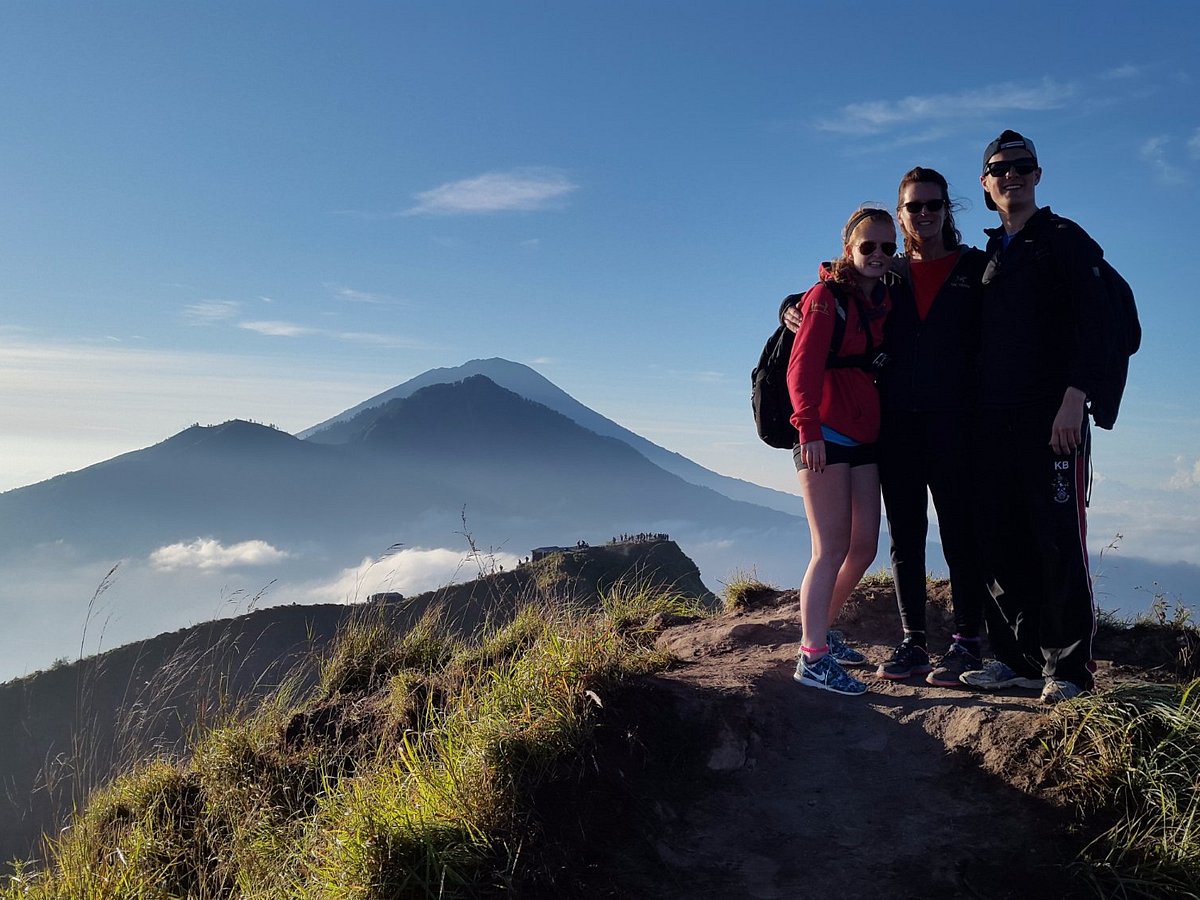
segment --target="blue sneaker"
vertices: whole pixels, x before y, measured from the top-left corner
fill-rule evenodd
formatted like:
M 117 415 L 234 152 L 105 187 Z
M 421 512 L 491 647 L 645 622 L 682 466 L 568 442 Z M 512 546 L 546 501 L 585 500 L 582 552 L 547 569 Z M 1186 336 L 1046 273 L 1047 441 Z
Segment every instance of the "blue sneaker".
M 1045 685 L 1045 678 L 1029 678 L 1021 676 L 1010 667 L 998 660 L 994 660 L 981 669 L 964 672 L 959 678 L 963 684 L 985 690 L 997 690 L 1014 687 L 1024 689 L 1041 691 Z
M 868 660 L 864 655 L 845 643 L 843 635 L 840 631 L 831 630 L 827 634 L 827 641 L 829 648 L 829 654 L 843 667 L 867 666 Z
M 856 695 L 864 693 L 867 689 L 867 685 L 847 674 L 829 653 L 813 661 L 808 661 L 801 654 L 793 678 L 800 684 L 847 695 Z

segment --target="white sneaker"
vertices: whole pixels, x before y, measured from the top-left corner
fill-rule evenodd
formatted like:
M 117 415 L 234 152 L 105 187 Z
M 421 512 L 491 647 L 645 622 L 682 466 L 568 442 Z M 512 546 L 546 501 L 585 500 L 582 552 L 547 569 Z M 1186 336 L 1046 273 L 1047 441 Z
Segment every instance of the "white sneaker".
M 982 669 L 964 672 L 959 679 L 963 684 L 985 690 L 998 690 L 1013 687 L 1032 690 L 1042 690 L 1045 680 L 1041 678 L 1035 679 L 1021 676 L 1008 666 L 999 660 L 994 660 L 985 665 Z
M 1073 699 L 1081 694 L 1082 690 L 1079 686 L 1072 682 L 1051 677 L 1046 679 L 1041 694 L 1041 701 L 1046 704 L 1056 704 L 1065 700 Z

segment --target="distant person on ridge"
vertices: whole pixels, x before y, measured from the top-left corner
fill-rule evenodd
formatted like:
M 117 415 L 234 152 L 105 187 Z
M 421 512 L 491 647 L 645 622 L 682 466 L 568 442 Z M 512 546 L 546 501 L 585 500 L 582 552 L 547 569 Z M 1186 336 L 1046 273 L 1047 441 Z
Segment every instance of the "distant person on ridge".
M 811 558 L 801 585 L 802 640 L 794 678 L 800 684 L 844 694 L 862 694 L 868 687 L 845 672 L 832 650 L 837 650 L 847 664 L 865 664 L 865 657 L 841 643 L 829 626 L 877 553 L 880 501 L 876 446 L 879 434 L 879 398 L 871 365 L 883 338 L 883 327 L 891 302 L 883 280 L 896 249 L 895 224 L 886 209 L 861 208 L 851 216 L 842 233 L 843 252 L 801 300 L 802 321 L 793 344 L 786 376 L 799 440 L 793 451 L 811 534 Z M 844 331 L 837 340 L 839 316 L 844 319 Z
M 1115 336 L 1097 311 L 1104 308 L 1106 287 L 1100 280 L 1101 249 L 1078 225 L 1036 205 L 1035 190 L 1043 172 L 1032 140 L 1008 129 L 985 147 L 981 179 L 986 205 L 999 213 L 1000 227 L 987 230 L 989 263 L 983 277 L 978 432 L 975 446 L 979 488 L 977 510 L 983 551 L 995 580 L 991 589 L 996 603 L 988 603 L 990 645 L 997 660 L 982 669 L 962 674 L 964 684 L 990 690 L 1011 687 L 1040 689 L 1043 702 L 1054 703 L 1093 688 L 1092 641 L 1096 620 L 1086 544 L 1086 508 L 1090 463 L 1090 433 L 1085 404 L 1090 390 L 1101 382 Z

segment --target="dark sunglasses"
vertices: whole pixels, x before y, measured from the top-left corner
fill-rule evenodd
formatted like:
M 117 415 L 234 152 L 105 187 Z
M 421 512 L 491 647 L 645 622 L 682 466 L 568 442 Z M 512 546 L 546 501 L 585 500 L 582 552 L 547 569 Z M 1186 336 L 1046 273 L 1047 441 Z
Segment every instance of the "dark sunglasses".
M 1036 160 L 1032 158 L 1023 158 L 1018 160 L 990 162 L 985 168 L 986 174 L 992 177 L 1004 177 L 1012 171 L 1021 176 L 1029 175 L 1038 168 Z
M 911 201 L 903 204 L 903 208 L 910 214 L 917 214 L 926 208 L 930 213 L 935 213 L 941 211 L 945 205 L 945 201 L 941 199 L 933 199 L 926 201 Z
M 893 256 L 896 252 L 897 248 L 897 244 L 893 242 L 883 242 L 878 244 L 872 241 L 865 241 L 858 245 L 858 250 L 865 256 L 869 256 L 874 253 L 877 247 L 887 256 Z

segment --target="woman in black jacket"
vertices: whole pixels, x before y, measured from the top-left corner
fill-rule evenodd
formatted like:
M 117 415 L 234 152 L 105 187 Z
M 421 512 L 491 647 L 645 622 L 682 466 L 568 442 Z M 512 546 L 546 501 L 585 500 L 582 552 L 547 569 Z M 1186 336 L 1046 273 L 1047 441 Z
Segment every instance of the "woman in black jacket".
M 975 398 L 981 283 L 987 255 L 977 249 L 963 246 L 955 224 L 946 179 L 935 170 L 917 166 L 901 178 L 896 215 L 904 238 L 906 278 L 895 294 L 895 305 L 887 324 L 886 345 L 890 360 L 879 380 L 883 413 L 880 446 L 880 477 L 891 543 L 891 561 L 904 639 L 875 673 L 894 681 L 926 673 L 929 684 L 958 687 L 961 673 L 981 667 L 980 644 L 988 582 L 975 539 L 971 436 Z M 942 546 L 949 570 L 956 630 L 948 651 L 931 664 L 926 638 L 926 551 L 929 494 L 936 509 Z

